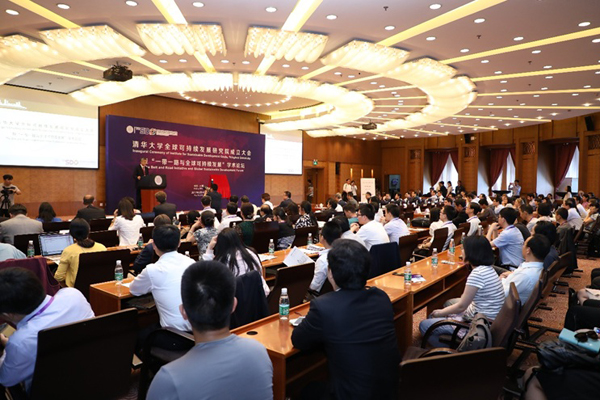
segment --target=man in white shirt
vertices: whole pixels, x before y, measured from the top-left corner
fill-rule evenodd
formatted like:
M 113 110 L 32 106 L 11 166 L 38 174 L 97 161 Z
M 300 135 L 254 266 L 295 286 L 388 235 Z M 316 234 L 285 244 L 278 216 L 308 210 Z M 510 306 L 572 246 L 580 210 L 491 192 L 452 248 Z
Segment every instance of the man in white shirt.
M 375 211 L 373 205 L 369 204 L 360 204 L 357 215 L 360 226 L 357 223 L 352 225 L 351 230 L 357 234 L 365 243 L 367 250 L 370 250 L 371 246 L 384 243 L 389 243 L 389 238 L 383 226 L 378 222 L 374 220 L 375 216 Z
M 473 236 L 478 232 L 478 228 L 481 222 L 477 216 L 481 210 L 481 206 L 476 202 L 474 201 L 468 204 L 470 205 L 466 208 L 466 212 L 468 217 L 467 221 L 470 225 L 469 230 L 465 236 Z
M 191 326 L 188 321 L 184 320 L 179 310 L 181 303 L 181 277 L 188 266 L 194 263 L 193 259 L 177 252 L 180 242 L 179 231 L 174 225 L 164 225 L 155 228 L 153 232 L 153 243 L 154 249 L 159 258 L 158 262 L 148 265 L 134 280 L 130 286 L 130 293 L 135 296 L 139 296 L 152 292 L 160 318 L 160 327 L 171 327 L 183 331 L 191 331 Z
M 219 227 L 219 222 L 216 216 L 217 216 L 217 211 L 213 208 L 211 206 L 212 198 L 208 196 L 203 196 L 201 199 L 201 203 L 203 207 L 203 209 L 199 211 L 200 215 L 207 211 L 211 211 L 215 215 L 214 222 L 214 227 L 217 228 Z
M 321 251 L 315 265 L 315 269 L 313 278 L 309 287 L 310 294 L 317 296 L 321 290 L 327 278 L 328 263 L 327 258 L 329 250 L 333 244 L 333 242 L 341 237 L 342 231 L 340 225 L 335 221 L 329 221 L 323 226 L 320 238 L 320 242 L 325 248 L 325 250 Z
M 548 239 L 542 235 L 537 234 L 530 237 L 526 240 L 522 249 L 522 254 L 525 260 L 514 272 L 507 271 L 500 275 L 501 280 L 505 291 L 505 296 L 509 296 L 510 284 L 514 283 L 517 289 L 522 304 L 524 304 L 528 299 L 540 278 L 543 268 L 543 262 L 550 250 L 551 245 Z
M 512 191 L 512 197 L 518 197 L 520 196 L 521 188 L 519 180 L 515 180 L 514 183 L 510 183 L 508 189 Z
M 583 225 L 583 220 L 579 214 L 578 209 L 577 211 L 575 200 L 571 198 L 565 201 L 562 206 L 568 210 L 568 214 L 567 221 L 569 225 L 577 230 L 581 229 L 582 223 Z
M 394 204 L 389 204 L 386 206 L 386 210 L 384 218 L 384 228 L 391 242 L 398 243 L 400 237 L 410 235 L 410 232 L 406 224 L 400 217 L 400 210 L 398 206 Z
M 231 222 L 237 222 L 242 220 L 237 214 L 237 206 L 234 202 L 229 202 L 226 207 L 225 215 L 224 213 L 221 223 L 218 225 L 217 230 L 220 233 L 224 229 L 230 227 Z
M 518 215 L 518 211 L 512 208 L 504 208 L 500 214 L 497 223 L 493 223 L 487 233 L 487 237 L 493 247 L 499 248 L 500 261 L 500 265 L 508 266 L 505 268 L 513 269 L 517 268 L 524 260 L 522 254 L 522 248 L 524 241 L 523 236 L 519 230 L 514 225 Z M 504 229 L 499 234 L 499 228 Z
M 271 198 L 269 193 L 264 193 L 261 196 L 261 200 L 263 205 L 264 204 L 268 205 L 271 209 L 272 210 L 274 209 L 274 205 L 273 204 L 270 200 Z
M 533 233 L 533 229 L 535 225 L 538 221 L 538 219 L 533 216 L 533 208 L 529 205 L 522 205 L 520 209 L 520 215 L 522 219 L 523 219 L 526 225 L 526 226 L 530 233 Z
M 345 182 L 343 186 L 343 192 L 350 193 L 352 193 L 352 187 L 349 177 Z

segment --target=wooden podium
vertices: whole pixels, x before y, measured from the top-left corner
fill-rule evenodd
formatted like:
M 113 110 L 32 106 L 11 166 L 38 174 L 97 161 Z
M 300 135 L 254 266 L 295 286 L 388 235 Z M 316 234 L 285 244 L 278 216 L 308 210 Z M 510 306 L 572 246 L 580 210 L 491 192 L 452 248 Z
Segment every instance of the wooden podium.
M 167 185 L 166 175 L 160 174 L 150 174 L 141 178 L 138 183 L 138 188 L 140 189 L 141 201 L 141 213 L 147 213 L 152 212 L 154 205 L 155 207 L 158 203 L 156 200 L 155 195 L 157 192 L 165 189 Z

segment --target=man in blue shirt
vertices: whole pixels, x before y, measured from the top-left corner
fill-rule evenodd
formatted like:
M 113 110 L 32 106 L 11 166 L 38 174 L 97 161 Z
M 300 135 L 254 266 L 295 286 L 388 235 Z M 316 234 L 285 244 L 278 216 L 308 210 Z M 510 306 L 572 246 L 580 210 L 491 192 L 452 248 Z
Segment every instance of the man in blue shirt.
M 487 235 L 488 240 L 491 242 L 492 246 L 499 249 L 499 265 L 504 268 L 503 273 L 507 270 L 513 270 L 519 266 L 524 260 L 522 253 L 522 249 L 524 242 L 523 236 L 519 230 L 514 225 L 519 213 L 516 209 L 507 207 L 502 209 L 499 215 L 498 222 L 490 225 Z M 500 228 L 502 228 L 502 232 L 498 233 Z

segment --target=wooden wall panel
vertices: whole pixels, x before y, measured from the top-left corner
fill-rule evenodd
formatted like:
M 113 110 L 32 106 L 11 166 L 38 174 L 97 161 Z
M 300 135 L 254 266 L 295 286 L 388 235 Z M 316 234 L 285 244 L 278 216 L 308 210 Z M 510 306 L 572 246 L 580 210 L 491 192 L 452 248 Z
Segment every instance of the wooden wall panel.
M 293 176 L 295 175 L 265 175 L 265 191 L 271 195 L 271 201 L 274 205 L 278 205 L 283 199 L 283 191 L 290 191 L 292 194 L 292 199 L 298 203 L 305 199 L 305 190 L 304 177 L 301 175 Z M 240 193 L 239 196 L 244 195 Z
M 553 121 L 553 132 L 552 137 L 553 139 L 564 138 L 569 138 L 577 136 L 577 118 L 567 118 L 569 119 L 559 120 Z

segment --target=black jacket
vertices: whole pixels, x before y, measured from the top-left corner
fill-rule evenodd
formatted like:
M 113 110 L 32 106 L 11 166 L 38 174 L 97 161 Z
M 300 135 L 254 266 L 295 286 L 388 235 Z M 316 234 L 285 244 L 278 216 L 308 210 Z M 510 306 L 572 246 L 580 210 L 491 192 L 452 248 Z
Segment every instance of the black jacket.
M 80 218 L 84 219 L 89 223 L 93 219 L 99 219 L 106 218 L 105 211 L 102 209 L 91 205 L 83 208 L 77 211 L 75 218 Z
M 166 214 L 172 220 L 176 215 L 176 205 L 172 203 L 165 202 L 154 207 L 153 211 L 156 217 L 157 216 L 161 214 Z

